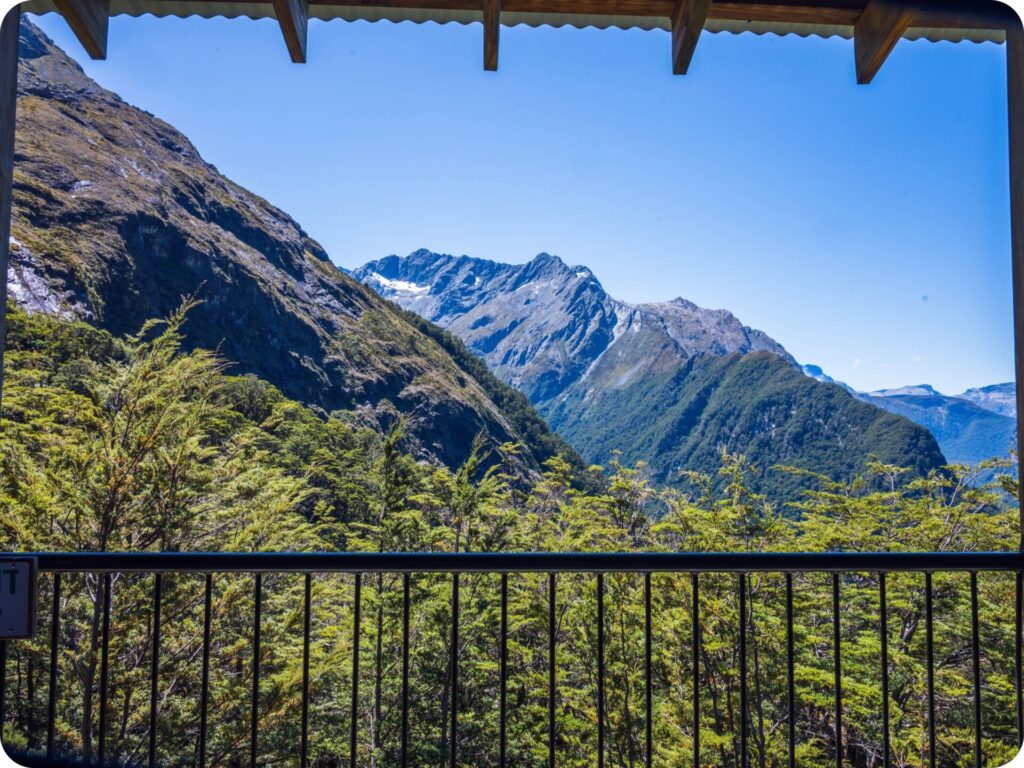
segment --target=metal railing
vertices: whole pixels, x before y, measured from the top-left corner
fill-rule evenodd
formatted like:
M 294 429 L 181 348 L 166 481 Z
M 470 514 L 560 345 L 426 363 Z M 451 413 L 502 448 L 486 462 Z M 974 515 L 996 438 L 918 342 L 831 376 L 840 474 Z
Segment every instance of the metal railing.
M 351 713 L 349 734 L 350 766 L 356 768 L 357 755 L 362 576 L 384 572 L 402 575 L 402 643 L 400 725 L 400 763 L 409 766 L 410 584 L 413 574 L 443 574 L 451 577 L 450 668 L 449 765 L 458 766 L 460 575 L 491 574 L 500 576 L 500 612 L 498 688 L 498 764 L 508 765 L 507 702 L 509 674 L 508 576 L 527 573 L 548 575 L 548 675 L 547 738 L 548 766 L 555 766 L 556 722 L 556 583 L 558 574 L 592 574 L 596 582 L 597 641 L 596 722 L 597 766 L 603 768 L 606 761 L 605 574 L 637 574 L 643 576 L 645 742 L 644 765 L 652 768 L 652 574 L 689 574 L 691 580 L 693 748 L 693 765 L 701 766 L 701 611 L 699 598 L 703 574 L 735 574 L 738 599 L 739 718 L 740 766 L 749 767 L 747 580 L 754 573 L 777 573 L 785 576 L 787 757 L 789 767 L 797 765 L 796 703 L 793 578 L 797 574 L 831 574 L 835 765 L 842 768 L 843 705 L 841 575 L 867 573 L 878 575 L 882 739 L 882 765 L 891 765 L 887 574 L 914 573 L 924 574 L 927 689 L 927 734 L 930 766 L 936 766 L 936 723 L 933 574 L 957 572 L 969 574 L 973 687 L 973 765 L 982 766 L 982 699 L 978 603 L 978 573 L 995 572 L 1014 575 L 1014 674 L 1017 744 L 1024 742 L 1024 696 L 1022 692 L 1022 606 L 1024 553 L 640 553 L 29 553 L 38 558 L 39 572 L 52 577 L 45 756 L 15 752 L 14 757 L 25 765 L 74 764 L 57 751 L 55 733 L 60 643 L 62 574 L 91 574 L 102 577 L 98 745 L 96 759 L 105 765 L 107 724 L 112 574 L 152 574 L 152 627 L 149 680 L 147 765 L 157 766 L 158 679 L 161 660 L 161 612 L 163 574 L 204 574 L 200 702 L 196 765 L 206 768 L 210 672 L 211 610 L 214 574 L 253 574 L 253 601 L 249 763 L 254 768 L 259 764 L 259 713 L 263 586 L 264 574 L 304 574 L 303 596 L 301 726 L 297 757 L 301 768 L 309 767 L 309 726 L 311 597 L 314 574 L 350 574 L 354 578 Z M 5 722 L 9 645 L 20 641 L 0 642 L 0 726 Z

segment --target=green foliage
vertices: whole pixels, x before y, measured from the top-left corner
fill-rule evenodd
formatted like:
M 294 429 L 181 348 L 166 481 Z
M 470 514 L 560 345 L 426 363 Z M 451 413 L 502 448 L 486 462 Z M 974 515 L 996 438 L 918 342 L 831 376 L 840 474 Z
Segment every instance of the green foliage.
M 539 464 L 556 456 L 563 456 L 572 466 L 576 481 L 590 488 L 585 464 L 569 443 L 550 428 L 524 394 L 498 379 L 481 359 L 472 353 L 457 336 L 412 312 L 392 304 L 393 309 L 412 326 L 433 340 L 456 361 L 460 368 L 468 373 L 481 387 L 487 395 L 499 408 L 515 429 L 523 438 L 526 448 Z
M 994 550 L 1016 547 L 1017 511 L 1001 486 L 976 484 L 963 467 L 919 476 L 893 464 L 871 463 L 842 483 L 805 468 L 774 469 L 811 489 L 783 510 L 750 483 L 756 472 L 746 457 L 720 452 L 714 472 L 687 471 L 674 490 L 656 488 L 645 465 L 619 463 L 584 471 L 592 490 L 581 489 L 573 462 L 554 454 L 528 487 L 479 441 L 456 470 L 419 463 L 403 452 L 403 423 L 382 435 L 318 416 L 254 377 L 228 377 L 217 354 L 180 349 L 186 309 L 123 340 L 85 326 L 12 311 L 0 437 L 0 546 L 6 549 L 109 550 L 615 551 Z M 359 765 L 393 766 L 400 760 L 402 575 L 365 573 L 361 578 L 360 667 L 356 709 Z M 316 766 L 347 763 L 351 722 L 354 584 L 352 576 L 316 575 L 311 581 L 310 752 Z M 451 710 L 451 576 L 413 575 L 410 580 L 410 765 L 447 766 Z M 263 576 L 259 765 L 294 765 L 300 735 L 304 579 L 300 574 Z M 557 764 L 588 768 L 596 763 L 596 584 L 592 574 L 560 575 L 555 582 Z M 252 669 L 253 576 L 213 577 L 208 765 L 233 766 L 247 762 Z M 199 575 L 163 576 L 157 758 L 162 766 L 196 764 L 204 585 Z M 654 761 L 661 766 L 692 764 L 693 582 L 689 574 L 652 575 Z M 546 575 L 509 576 L 509 765 L 544 765 L 547 758 L 549 582 Z M 463 574 L 460 581 L 459 766 L 496 765 L 500 576 Z M 107 751 L 129 765 L 146 760 L 153 577 L 116 573 L 113 588 Z M 738 591 L 736 577 L 710 575 L 699 578 L 701 765 L 739 766 Z M 644 758 L 644 577 L 605 576 L 607 765 L 636 767 Z M 786 641 L 784 576 L 754 573 L 746 581 L 750 755 L 757 766 L 786 765 Z M 102 580 L 91 574 L 65 577 L 61 600 L 57 743 L 63 752 L 90 758 L 97 748 Z M 844 574 L 841 583 L 845 762 L 852 766 L 877 766 L 881 741 L 877 574 Z M 802 766 L 834 763 L 831 580 L 812 573 L 794 578 L 798 759 Z M 888 584 L 894 765 L 928 764 L 922 578 L 892 575 Z M 966 574 L 934 577 L 940 765 L 969 765 L 973 730 L 969 595 Z M 1000 765 L 1015 752 L 1012 577 L 981 574 L 980 581 L 985 762 Z M 48 648 L 45 616 L 38 639 L 10 646 L 4 742 L 13 749 L 43 748 Z
M 814 381 L 774 354 L 763 352 L 701 359 L 673 373 L 636 377 L 631 383 L 588 401 L 584 409 L 576 402 L 560 401 L 544 411 L 551 422 L 589 460 L 604 463 L 621 448 L 624 462 L 649 461 L 655 481 L 674 486 L 685 478 L 682 469 L 702 471 L 718 483 L 716 476 L 722 450 L 745 455 L 751 464 L 747 482 L 777 503 L 787 502 L 814 485 L 807 476 L 771 470 L 777 464 L 799 467 L 846 481 L 865 473 L 865 456 L 911 469 L 913 476 L 924 476 L 946 462 L 931 433 L 909 421 L 852 398 L 840 387 Z

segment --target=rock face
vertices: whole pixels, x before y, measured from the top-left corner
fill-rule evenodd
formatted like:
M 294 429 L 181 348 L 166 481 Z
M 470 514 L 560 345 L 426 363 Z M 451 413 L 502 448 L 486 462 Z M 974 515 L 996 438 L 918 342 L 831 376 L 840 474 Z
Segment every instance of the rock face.
M 501 378 L 526 393 L 553 427 L 589 461 L 605 463 L 619 451 L 624 461 L 648 461 L 658 481 L 672 483 L 681 479 L 683 470 L 716 471 L 722 450 L 746 454 L 763 472 L 754 482 L 773 497 L 791 499 L 805 481 L 768 469 L 777 464 L 797 466 L 844 478 L 862 469 L 868 456 L 925 472 L 945 462 L 932 435 L 908 421 L 857 400 L 842 387 L 809 379 L 781 345 L 760 331 L 747 327 L 728 311 L 703 309 L 682 298 L 663 303 L 631 305 L 610 297 L 588 267 L 566 265 L 556 257 L 543 253 L 525 265 L 506 265 L 475 258 L 441 255 L 422 250 L 403 258 L 393 256 L 366 264 L 352 274 L 390 299 L 457 334 Z
M 587 269 L 570 269 L 557 258 L 543 253 L 527 265 L 513 266 L 462 257 L 442 256 L 420 250 L 403 259 L 393 256 L 364 266 L 352 273 L 384 296 L 457 334 L 498 376 L 522 391 L 534 402 L 548 401 L 584 376 L 589 366 L 614 342 L 619 310 Z
M 382 295 L 458 334 L 502 378 L 528 395 L 534 403 L 548 402 L 582 383 L 591 387 L 622 388 L 640 372 L 662 373 L 674 370 L 679 364 L 697 356 L 769 351 L 791 361 L 783 347 L 761 332 L 744 326 L 727 310 L 705 310 L 681 298 L 662 304 L 632 305 L 610 298 L 589 268 L 568 266 L 557 257 L 542 253 L 525 265 L 505 265 L 474 258 L 439 255 L 422 249 L 404 258 L 393 256 L 364 265 L 352 274 Z
M 397 309 L 332 265 L 323 249 L 288 215 L 219 174 L 176 129 L 97 85 L 35 26 L 22 22 L 14 185 L 10 289 L 13 299 L 28 309 L 80 317 L 117 334 L 135 333 L 146 319 L 168 315 L 190 296 L 202 301 L 186 322 L 187 346 L 219 349 L 239 373 L 252 373 L 276 385 L 288 396 L 328 412 L 348 411 L 353 419 L 383 426 L 400 415 L 406 417 L 414 449 L 423 457 L 454 465 L 465 459 L 476 433 L 485 432 L 495 444 L 519 440 L 518 414 L 505 414 L 487 390 L 494 382 L 481 382 L 461 366 L 438 342 L 413 327 Z M 528 448 L 524 461 L 535 467 L 544 457 Z

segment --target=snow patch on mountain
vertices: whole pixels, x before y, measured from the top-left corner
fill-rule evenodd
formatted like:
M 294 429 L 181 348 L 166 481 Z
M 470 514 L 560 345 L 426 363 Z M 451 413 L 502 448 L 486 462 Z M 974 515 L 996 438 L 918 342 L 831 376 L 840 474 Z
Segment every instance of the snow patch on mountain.
M 376 283 L 383 289 L 399 293 L 405 293 L 417 295 L 421 295 L 429 293 L 430 289 L 430 285 L 420 285 L 412 282 L 387 278 L 377 273 L 371 273 L 365 278 L 367 282 Z
M 878 397 L 895 397 L 904 396 L 927 397 L 946 397 L 928 384 L 921 384 L 919 385 L 912 385 L 895 388 L 883 389 L 872 392 L 868 394 Z

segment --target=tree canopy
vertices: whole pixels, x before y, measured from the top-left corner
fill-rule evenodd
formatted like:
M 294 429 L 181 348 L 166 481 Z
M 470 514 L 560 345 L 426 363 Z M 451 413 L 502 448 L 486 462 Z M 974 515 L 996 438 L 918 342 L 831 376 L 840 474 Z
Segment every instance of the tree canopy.
M 715 473 L 688 472 L 682 490 L 656 487 L 644 463 L 582 469 L 557 456 L 526 481 L 502 463 L 519 449 L 503 445 L 497 460 L 479 443 L 457 470 L 415 461 L 404 449 L 402 422 L 383 434 L 356 427 L 343 411 L 323 419 L 253 376 L 233 377 L 216 351 L 180 349 L 189 306 L 120 340 L 83 324 L 12 311 L 0 440 L 0 546 L 7 550 L 424 551 L 982 551 L 1014 548 L 1018 535 L 1013 480 L 979 485 L 974 470 L 957 466 L 903 483 L 903 468 L 875 463 L 850 483 L 813 474 L 814 488 L 784 510 L 751 489 L 748 458 L 722 453 Z M 316 766 L 348 761 L 351 718 L 355 715 L 359 765 L 396 766 L 400 755 L 402 575 L 362 574 L 359 692 L 352 712 L 353 577 L 312 576 L 310 750 Z M 643 762 L 645 718 L 652 717 L 656 765 L 691 765 L 693 750 L 693 580 L 689 574 L 652 574 L 653 711 L 646 712 L 644 693 L 644 576 L 608 575 L 605 580 L 607 728 L 604 747 L 609 766 L 636 766 Z M 161 765 L 194 765 L 198 738 L 204 577 L 195 573 L 163 576 L 157 753 Z M 556 699 L 557 764 L 582 767 L 596 764 L 596 583 L 591 574 L 568 574 L 555 579 Z M 451 709 L 451 578 L 414 574 L 410 580 L 410 747 L 413 766 L 446 765 Z M 209 765 L 239 765 L 248 759 L 254 597 L 252 576 L 213 576 Z M 259 765 L 293 765 L 297 751 L 302 677 L 303 575 L 263 576 Z M 514 573 L 508 580 L 509 640 L 508 737 L 510 765 L 542 765 L 547 759 L 549 577 Z M 459 765 L 497 765 L 500 576 L 462 575 L 458 659 Z M 114 574 L 106 751 L 128 765 L 144 762 L 148 740 L 148 674 L 152 635 L 152 576 Z M 738 589 L 736 576 L 708 575 L 699 579 L 701 765 L 739 766 Z M 785 577 L 758 573 L 745 580 L 751 761 L 763 768 L 787 762 Z M 63 752 L 91 759 L 97 749 L 102 577 L 66 576 L 61 598 L 57 743 Z M 850 573 L 841 581 L 845 761 L 871 767 L 881 762 L 878 574 Z M 798 763 L 819 766 L 834 761 L 831 581 L 825 574 L 794 577 Z M 928 764 L 923 578 L 892 573 L 888 582 L 892 749 L 896 766 Z M 934 575 L 939 764 L 969 765 L 973 735 L 970 609 L 967 575 Z M 986 763 L 999 765 L 1015 754 L 1013 575 L 981 574 L 983 744 Z M 43 630 L 37 640 L 12 643 L 7 667 L 4 742 L 12 749 L 39 750 L 45 738 L 48 648 Z M 43 579 L 41 601 L 49 601 L 50 579 Z M 776 468 L 772 472 L 810 474 L 807 469 Z

